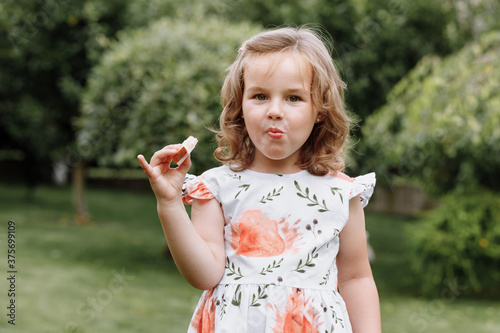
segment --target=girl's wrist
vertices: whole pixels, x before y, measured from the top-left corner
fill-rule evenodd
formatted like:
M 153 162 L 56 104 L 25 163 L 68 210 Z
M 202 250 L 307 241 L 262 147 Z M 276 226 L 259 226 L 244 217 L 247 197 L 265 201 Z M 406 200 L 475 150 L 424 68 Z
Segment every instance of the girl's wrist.
M 183 204 L 181 195 L 179 195 L 178 198 L 172 199 L 157 198 L 157 207 L 158 211 L 163 210 L 172 210 L 176 209 L 183 208 Z

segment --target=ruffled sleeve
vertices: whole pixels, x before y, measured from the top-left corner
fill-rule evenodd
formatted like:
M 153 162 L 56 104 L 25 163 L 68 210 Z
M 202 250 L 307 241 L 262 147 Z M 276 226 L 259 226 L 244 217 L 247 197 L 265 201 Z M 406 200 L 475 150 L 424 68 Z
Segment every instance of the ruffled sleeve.
M 215 197 L 214 195 L 208 188 L 203 181 L 204 175 L 199 176 L 197 177 L 193 175 L 187 174 L 182 188 L 182 199 L 185 204 L 191 205 L 194 199 L 209 200 Z
M 369 200 L 373 194 L 376 181 L 376 177 L 374 172 L 356 177 L 351 179 L 352 184 L 352 188 L 350 193 L 349 198 L 350 199 L 356 196 L 359 196 L 363 207 L 364 207 L 368 204 Z

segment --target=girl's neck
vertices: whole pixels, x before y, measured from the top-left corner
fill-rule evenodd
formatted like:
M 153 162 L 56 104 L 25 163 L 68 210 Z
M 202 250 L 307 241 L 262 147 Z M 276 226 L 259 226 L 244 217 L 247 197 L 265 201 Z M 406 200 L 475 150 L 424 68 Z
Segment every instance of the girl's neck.
M 253 171 L 261 173 L 276 174 L 293 174 L 298 172 L 302 170 L 297 164 L 298 160 L 299 152 L 297 151 L 286 157 L 282 159 L 273 159 L 266 156 L 257 149 L 256 148 L 254 158 L 252 162 L 248 168 Z
M 274 174 L 293 174 L 301 171 L 302 169 L 295 164 L 290 165 L 286 163 L 279 163 L 282 161 L 271 161 L 274 163 L 253 163 L 247 168 L 250 170 L 261 173 Z

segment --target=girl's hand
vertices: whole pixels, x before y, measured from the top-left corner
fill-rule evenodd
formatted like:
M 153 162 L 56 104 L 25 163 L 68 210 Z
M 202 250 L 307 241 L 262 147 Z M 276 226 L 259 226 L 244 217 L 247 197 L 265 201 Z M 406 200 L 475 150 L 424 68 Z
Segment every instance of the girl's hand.
M 182 186 L 186 175 L 191 165 L 190 155 L 178 168 L 171 168 L 170 165 L 173 157 L 182 145 L 178 144 L 175 145 L 169 145 L 158 151 L 153 155 L 149 164 L 145 159 L 143 155 L 138 155 L 137 157 L 142 167 L 149 179 L 150 183 L 158 202 L 172 202 L 180 199 L 181 197 Z

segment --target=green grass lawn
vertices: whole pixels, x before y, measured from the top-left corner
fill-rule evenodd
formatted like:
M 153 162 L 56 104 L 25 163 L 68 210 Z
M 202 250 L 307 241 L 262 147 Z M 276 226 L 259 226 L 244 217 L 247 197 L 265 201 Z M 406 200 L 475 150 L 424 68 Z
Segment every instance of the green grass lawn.
M 92 222 L 86 226 L 74 225 L 70 188 L 43 186 L 38 189 L 33 200 L 28 202 L 24 200 L 25 194 L 22 186 L 0 182 L 0 307 L 2 311 L 0 318 L 0 332 L 54 333 L 79 332 L 105 333 L 122 332 L 185 332 L 193 310 L 201 292 L 188 285 L 182 278 L 171 261 L 166 260 L 162 253 L 165 241 L 156 213 L 156 204 L 152 192 L 95 188 L 90 188 L 87 193 Z M 380 293 L 384 332 L 410 333 L 417 332 L 500 332 L 500 301 L 481 301 L 455 297 L 418 298 L 412 291 L 409 282 L 410 273 L 404 256 L 405 242 L 403 226 L 413 221 L 399 217 L 367 214 L 367 226 L 370 232 L 370 240 L 377 254 L 373 269 Z M 9 283 L 7 279 L 7 224 L 10 219 L 16 222 L 16 326 L 9 325 L 7 314 Z
M 429 298 L 419 297 L 412 287 L 413 281 L 406 252 L 407 239 L 404 230 L 404 226 L 415 222 L 408 218 L 376 214 L 367 214 L 366 218 L 367 228 L 370 234 L 370 241 L 376 252 L 376 259 L 372 264 L 373 273 L 378 287 L 381 304 L 382 319 L 384 332 L 412 333 L 423 332 L 429 333 L 456 332 L 472 332 L 476 333 L 491 332 L 500 333 L 500 301 L 468 299 L 460 296 L 460 289 L 468 286 L 460 286 L 454 289 L 444 282 L 441 292 Z

